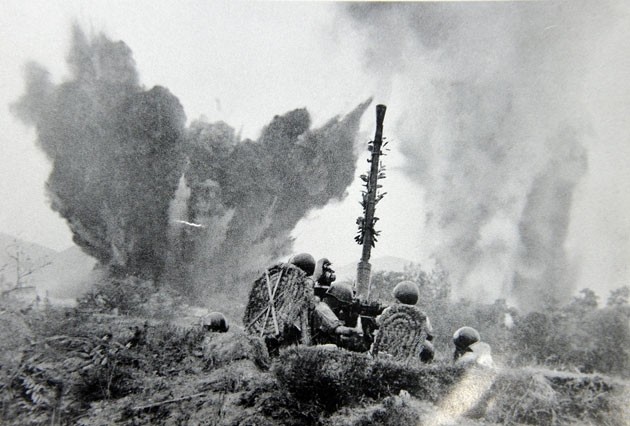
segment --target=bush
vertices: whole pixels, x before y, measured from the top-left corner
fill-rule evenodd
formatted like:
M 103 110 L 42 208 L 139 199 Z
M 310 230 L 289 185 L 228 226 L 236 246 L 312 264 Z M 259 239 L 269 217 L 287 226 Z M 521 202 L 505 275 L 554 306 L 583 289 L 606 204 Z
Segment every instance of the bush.
M 173 319 L 173 313 L 177 311 L 177 306 L 182 304 L 182 296 L 167 286 L 158 287 L 151 281 L 132 276 L 120 277 L 105 274 L 94 284 L 93 288 L 78 300 L 78 306 L 80 310 L 105 313 L 116 313 L 126 315 L 131 315 L 168 320 Z
M 150 324 L 143 320 L 119 316 L 77 313 L 72 310 L 51 309 L 32 313 L 28 319 L 31 324 L 33 343 L 21 346 L 21 360 L 1 379 L 3 409 L 2 416 L 3 420 L 20 419 L 19 424 L 29 424 L 50 423 L 53 418 L 72 418 L 87 409 L 89 404 L 98 401 L 116 400 L 135 393 L 141 390 L 147 377 L 173 374 L 173 372 L 188 368 L 202 371 L 204 361 L 194 355 L 194 351 L 200 344 L 205 334 L 199 329 L 181 329 L 165 324 Z
M 263 339 L 240 332 L 229 332 L 227 333 L 213 333 L 207 334 L 202 343 L 202 348 L 203 356 L 207 366 L 211 368 L 216 368 L 233 362 L 239 360 L 247 359 L 252 360 L 257 367 L 264 370 L 268 369 L 270 365 L 270 361 L 266 346 Z
M 625 425 L 627 420 L 623 412 L 627 401 L 623 402 L 623 396 L 627 390 L 627 386 L 602 376 L 573 374 L 547 370 L 524 369 L 501 372 L 476 408 L 476 417 L 486 421 L 504 424 L 532 424 L 536 425 L 555 424 L 576 424 Z
M 420 419 L 433 411 L 433 406 L 429 403 L 419 401 L 409 397 L 403 393 L 403 395 L 386 397 L 382 402 L 369 404 L 364 407 L 358 407 L 350 409 L 343 409 L 331 416 L 325 424 L 333 426 L 388 426 L 411 425 L 421 424 Z
M 319 347 L 298 347 L 288 349 L 282 353 L 273 367 L 273 371 L 279 381 L 283 385 L 299 400 L 321 405 L 325 411 L 331 413 L 343 406 L 353 405 L 366 398 L 377 399 L 398 394 L 402 389 L 423 400 L 435 401 L 462 376 L 463 369 L 443 364 L 426 365 L 421 363 L 409 366 L 386 359 L 373 359 L 368 355 L 335 348 Z

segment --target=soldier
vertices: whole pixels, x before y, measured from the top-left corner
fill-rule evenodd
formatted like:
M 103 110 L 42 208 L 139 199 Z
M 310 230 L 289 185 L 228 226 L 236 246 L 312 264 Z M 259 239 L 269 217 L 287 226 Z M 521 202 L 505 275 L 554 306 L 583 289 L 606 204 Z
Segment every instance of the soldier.
M 227 332 L 229 329 L 229 324 L 226 318 L 222 313 L 218 312 L 212 312 L 207 315 L 201 318 L 201 324 L 202 328 L 206 331 L 221 332 Z
M 314 288 L 314 292 L 317 297 L 323 298 L 327 290 L 329 289 L 331 285 L 336 279 L 335 271 L 331 267 L 332 263 L 327 258 L 323 258 L 318 260 L 315 267 L 315 271 L 313 275 L 313 280 L 315 281 Z
M 393 289 L 393 295 L 397 303 L 408 305 L 415 305 L 419 298 L 419 288 L 413 281 L 402 281 Z M 426 319 L 426 328 L 427 336 L 420 354 L 420 357 L 423 362 L 431 362 L 434 357 L 434 347 L 432 343 L 433 337 L 433 329 L 429 318 L 425 313 Z
M 353 291 L 350 285 L 343 283 L 333 283 L 323 296 L 322 300 L 316 305 L 312 315 L 311 325 L 312 335 L 312 342 L 315 344 L 333 344 L 343 347 L 349 344 L 351 340 L 361 336 L 356 329 L 346 326 L 344 322 L 341 318 L 345 317 L 353 302 Z
M 493 365 L 490 346 L 486 343 L 481 341 L 479 332 L 472 327 L 464 326 L 457 330 L 453 336 L 453 342 L 455 346 L 454 357 L 454 363 L 463 365 L 473 363 L 490 367 Z
M 314 258 L 309 253 L 300 253 L 290 258 L 288 263 L 281 262 L 266 269 L 263 273 L 253 284 L 243 318 L 246 331 L 264 338 L 269 354 L 273 356 L 279 354 L 279 350 L 283 347 L 301 343 L 310 345 L 309 313 L 313 310 L 317 300 L 314 296 L 313 291 L 314 282 L 310 276 L 314 272 L 315 264 Z
M 301 253 L 291 257 L 288 262 L 289 263 L 294 265 L 303 270 L 309 277 L 313 275 L 315 271 L 315 267 L 316 265 L 314 257 L 308 253 Z
M 434 348 L 431 342 L 433 338 L 431 323 L 425 313 L 415 306 L 419 297 L 419 288 L 413 281 L 403 281 L 396 285 L 392 293 L 396 300 L 395 304 L 385 309 L 381 315 L 376 320 L 379 330 L 372 348 L 372 353 L 385 352 L 402 361 L 409 361 L 415 357 L 419 357 L 422 362 L 432 362 L 434 355 Z

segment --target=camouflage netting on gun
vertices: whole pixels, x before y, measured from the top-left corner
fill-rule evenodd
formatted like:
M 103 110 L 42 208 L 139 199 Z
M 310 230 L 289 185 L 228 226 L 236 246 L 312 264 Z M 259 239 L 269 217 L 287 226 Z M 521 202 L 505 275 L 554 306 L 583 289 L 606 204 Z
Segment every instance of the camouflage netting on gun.
M 419 308 L 409 305 L 399 304 L 401 305 L 394 305 L 384 311 L 382 315 L 377 320 L 379 328 L 372 347 L 372 352 L 375 356 L 381 353 L 385 352 L 398 361 L 407 362 L 418 358 L 427 337 L 427 323 L 426 316 Z
M 302 270 L 290 264 L 280 263 L 266 270 L 259 279 L 254 282 L 244 314 L 243 323 L 248 332 L 260 336 L 272 336 L 281 337 L 289 330 L 298 330 L 300 334 L 299 342 L 306 344 L 310 344 L 310 333 L 308 325 L 308 315 L 312 310 L 314 301 L 313 284 Z

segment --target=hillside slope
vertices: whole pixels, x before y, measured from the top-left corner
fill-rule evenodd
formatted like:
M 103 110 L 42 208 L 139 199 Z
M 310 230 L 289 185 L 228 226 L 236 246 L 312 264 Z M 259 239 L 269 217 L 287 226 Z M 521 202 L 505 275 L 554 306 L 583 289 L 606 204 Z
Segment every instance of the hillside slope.
M 428 365 L 404 365 L 388 360 L 326 347 L 297 347 L 284 350 L 277 359 L 270 359 L 261 340 L 241 332 L 207 333 L 196 327 L 178 327 L 166 322 L 67 309 L 51 309 L 25 314 L 15 310 L 3 309 L 0 315 L 2 323 L 1 352 L 14 355 L 0 369 L 3 424 L 69 424 L 92 425 L 123 424 L 312 425 L 488 424 L 587 424 L 624 425 L 628 419 L 628 385 L 620 380 L 600 375 L 575 374 L 537 368 L 517 369 L 460 368 L 443 361 Z

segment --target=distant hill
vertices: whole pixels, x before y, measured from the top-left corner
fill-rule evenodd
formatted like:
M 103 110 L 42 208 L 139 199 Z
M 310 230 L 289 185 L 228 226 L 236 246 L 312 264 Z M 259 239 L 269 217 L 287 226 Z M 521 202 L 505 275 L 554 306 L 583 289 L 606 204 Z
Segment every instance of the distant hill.
M 30 257 L 31 261 L 36 261 L 54 257 L 57 253 L 56 251 L 47 247 L 21 239 L 17 237 L 4 233 L 0 233 L 0 270 L 3 266 L 6 274 L 7 269 L 13 267 L 13 271 L 15 271 L 14 265 L 16 261 L 10 257 L 15 256 L 16 251 L 21 251 L 26 256 Z
M 86 282 L 90 277 L 97 262 L 95 259 L 87 255 L 77 246 L 74 246 L 58 253 L 52 260 L 52 264 L 48 267 L 39 271 L 34 275 L 38 283 L 38 293 L 43 294 L 47 293 L 49 297 L 63 299 L 70 298 L 74 299 L 87 289 Z
M 380 271 L 403 272 L 406 267 L 414 263 L 410 260 L 392 256 L 385 256 L 372 259 L 370 262 L 372 266 L 372 272 Z M 342 265 L 334 265 L 332 266 L 335 271 L 338 282 L 348 281 L 352 282 L 356 280 L 358 262 Z
M 83 253 L 78 247 L 74 246 L 60 252 L 4 233 L 0 233 L 0 279 L 2 289 L 14 287 L 17 277 L 17 267 L 19 258 L 22 284 L 27 287 L 35 287 L 29 293 L 42 295 L 47 295 L 55 299 L 74 299 L 86 289 L 85 282 L 89 277 L 96 263 L 95 259 Z

